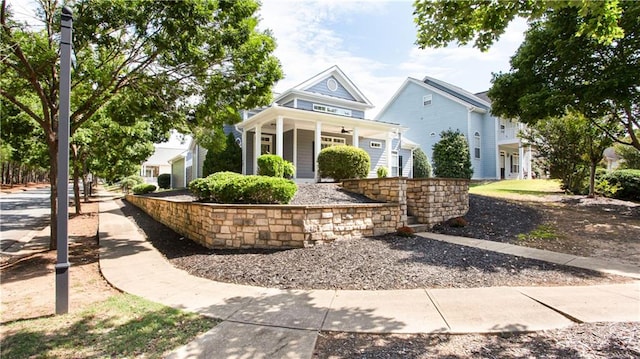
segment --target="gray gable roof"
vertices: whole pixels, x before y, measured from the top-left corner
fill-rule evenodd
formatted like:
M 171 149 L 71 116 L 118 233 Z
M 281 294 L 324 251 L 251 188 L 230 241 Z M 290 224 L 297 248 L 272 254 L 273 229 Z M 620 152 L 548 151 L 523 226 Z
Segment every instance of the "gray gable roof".
M 480 97 L 476 95 L 461 88 L 440 80 L 427 76 L 423 80 L 424 83 L 436 88 L 453 96 L 474 106 L 489 110 L 491 109 L 491 104 Z

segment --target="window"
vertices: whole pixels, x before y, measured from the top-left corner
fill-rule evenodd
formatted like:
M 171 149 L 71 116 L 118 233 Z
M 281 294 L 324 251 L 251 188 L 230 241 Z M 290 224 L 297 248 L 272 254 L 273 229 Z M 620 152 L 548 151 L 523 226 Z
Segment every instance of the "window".
M 343 109 L 329 106 L 316 104 L 313 104 L 313 110 L 315 111 L 322 112 L 339 115 L 350 117 L 352 116 L 352 111 L 347 109 Z
M 346 145 L 346 140 L 343 138 L 328 136 L 321 136 L 321 149 L 327 148 L 328 147 L 342 145 Z
M 338 88 L 338 86 L 336 80 L 332 78 L 331 78 L 327 80 L 327 86 L 330 91 L 335 92 Z
M 399 176 L 399 168 L 398 166 L 399 162 L 399 158 L 398 151 L 392 151 L 392 155 L 391 162 L 392 163 L 391 174 L 392 177 Z
M 424 95 L 422 100 L 423 106 L 428 106 L 432 104 L 432 95 L 430 94 L 428 95 Z
M 382 148 L 382 143 L 377 141 L 371 141 L 370 143 L 370 147 L 373 148 Z
M 474 137 L 474 157 L 477 159 L 481 158 L 480 157 L 480 146 L 481 142 L 480 140 L 480 136 L 479 132 L 475 132 Z
M 514 153 L 511 158 L 511 173 L 519 173 L 519 155 L 515 153 Z
M 270 136 L 261 136 L 261 151 L 259 155 L 264 154 L 270 154 L 271 152 L 272 137 Z

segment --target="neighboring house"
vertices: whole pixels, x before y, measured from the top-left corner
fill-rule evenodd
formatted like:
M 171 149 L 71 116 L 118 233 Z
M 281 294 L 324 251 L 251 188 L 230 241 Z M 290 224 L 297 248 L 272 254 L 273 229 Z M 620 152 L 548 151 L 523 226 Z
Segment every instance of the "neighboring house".
M 449 129 L 458 130 L 466 137 L 468 141 L 473 169 L 473 179 L 531 178 L 531 149 L 523 146 L 517 135 L 524 125 L 516 121 L 497 118 L 491 114 L 491 103 L 485 93 L 473 94 L 458 87 L 430 77 L 425 77 L 422 81 L 409 77 L 401 86 L 377 116 L 375 120 L 397 123 L 410 128 L 412 136 L 431 160 L 433 145 L 439 141 L 441 132 Z
M 418 146 L 401 135 L 408 129 L 398 124 L 366 119 L 366 111 L 374 106 L 336 65 L 302 83 L 276 96 L 271 106 L 246 111 L 242 111 L 243 120 L 233 127 L 242 149 L 242 174 L 256 174 L 257 158 L 263 154 L 275 154 L 293 163 L 296 169 L 294 180 L 301 182 L 318 182 L 317 157 L 321 149 L 331 146 L 348 145 L 362 148 L 370 155 L 371 163 L 369 177 L 376 177 L 378 167 L 387 167 L 390 176 L 412 176 L 413 150 Z M 190 180 L 202 176 L 202 165 L 205 156 L 203 149 L 193 142 L 187 155 L 184 160 L 186 184 Z
M 140 173 L 146 183 L 149 183 L 157 185 L 157 179 L 158 175 L 166 173 L 171 173 L 171 164 L 170 160 L 182 153 L 186 151 L 186 144 L 183 140 L 179 139 L 182 135 L 175 133 L 173 133 L 169 141 L 165 143 L 154 144 L 155 149 L 153 154 L 144 162 L 142 163 Z
M 621 162 L 624 161 L 616 152 L 614 147 L 607 147 L 603 152 L 603 159 L 606 163 L 606 167 L 608 171 L 612 171 L 618 169 L 620 165 Z

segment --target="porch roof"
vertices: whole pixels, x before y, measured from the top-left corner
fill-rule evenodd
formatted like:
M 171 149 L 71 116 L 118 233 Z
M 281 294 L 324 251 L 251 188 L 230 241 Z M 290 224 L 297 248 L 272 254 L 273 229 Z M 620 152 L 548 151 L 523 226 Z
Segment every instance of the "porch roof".
M 383 133 L 405 133 L 409 128 L 399 124 L 365 119 L 361 119 L 312 111 L 274 105 L 263 111 L 235 125 L 239 129 L 250 130 L 257 127 L 267 125 L 271 125 L 275 126 L 276 119 L 281 116 L 285 123 L 285 128 L 309 129 L 314 130 L 316 122 L 321 122 L 323 130 L 329 132 L 341 132 L 343 128 L 350 131 L 357 127 L 358 135 L 364 137 L 379 137 Z

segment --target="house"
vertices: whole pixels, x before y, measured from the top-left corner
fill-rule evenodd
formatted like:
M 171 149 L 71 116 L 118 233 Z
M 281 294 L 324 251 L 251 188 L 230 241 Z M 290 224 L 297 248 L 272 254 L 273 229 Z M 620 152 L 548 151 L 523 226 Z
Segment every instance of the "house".
M 171 173 L 171 159 L 185 152 L 188 139 L 185 139 L 184 136 L 176 132 L 173 132 L 170 137 L 169 141 L 164 143 L 154 144 L 154 152 L 146 161 L 141 164 L 140 174 L 143 178 L 145 182 L 157 185 L 157 178 L 160 174 Z
M 461 88 L 431 77 L 425 77 L 422 81 L 408 77 L 376 117 L 376 121 L 392 122 L 411 129 L 412 136 L 427 155 L 431 159 L 433 145 L 439 141 L 441 132 L 449 129 L 458 130 L 467 138 L 469 146 L 473 171 L 473 179 L 484 179 L 527 178 L 531 172 L 531 149 L 524 146 L 517 135 L 524 125 L 514 120 L 495 117 L 491 113 L 491 102 L 485 93 L 473 94 Z
M 238 136 L 242 151 L 242 174 L 257 174 L 257 158 L 263 154 L 275 154 L 294 164 L 296 170 L 293 178 L 298 182 L 312 182 L 319 181 L 317 166 L 317 156 L 322 149 L 330 146 L 347 145 L 362 148 L 370 155 L 371 163 L 369 177 L 377 177 L 377 168 L 387 167 L 390 176 L 412 176 L 413 157 L 412 153 L 418 144 L 402 137 L 407 128 L 396 123 L 370 120 L 366 118 L 366 111 L 374 107 L 371 103 L 338 66 L 333 66 L 298 85 L 277 95 L 270 106 L 250 110 L 242 111 L 242 121 L 232 127 Z M 184 161 L 186 184 L 190 180 L 202 176 L 203 151 L 194 141 Z M 190 165 L 193 169 L 187 172 Z

